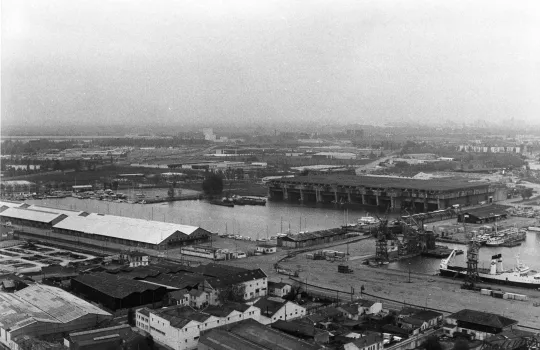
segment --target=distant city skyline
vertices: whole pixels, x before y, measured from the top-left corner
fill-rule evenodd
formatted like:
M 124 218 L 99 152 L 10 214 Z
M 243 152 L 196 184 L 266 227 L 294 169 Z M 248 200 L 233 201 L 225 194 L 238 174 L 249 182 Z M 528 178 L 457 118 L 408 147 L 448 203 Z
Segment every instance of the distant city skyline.
M 511 121 L 538 125 L 540 117 L 540 66 L 537 61 L 540 56 L 540 4 L 536 1 L 453 1 L 435 3 L 424 0 L 406 2 L 341 0 L 303 3 L 286 0 L 255 2 L 245 0 L 217 1 L 100 1 L 98 6 L 93 2 L 63 0 L 52 2 L 4 0 L 2 4 L 2 132 L 37 129 L 73 128 L 74 133 L 88 125 L 154 126 L 209 126 L 223 124 L 262 126 L 282 123 L 319 125 L 355 123 L 381 125 L 387 123 L 438 124 L 451 123 L 471 125 L 478 120 L 493 124 Z

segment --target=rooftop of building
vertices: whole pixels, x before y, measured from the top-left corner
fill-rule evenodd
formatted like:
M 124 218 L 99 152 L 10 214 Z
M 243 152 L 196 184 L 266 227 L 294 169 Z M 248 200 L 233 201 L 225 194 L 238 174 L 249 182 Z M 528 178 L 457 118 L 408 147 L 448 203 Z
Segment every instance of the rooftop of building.
M 242 313 L 249 309 L 251 306 L 246 304 L 233 302 L 229 302 L 218 306 L 212 305 L 205 308 L 204 312 L 217 317 L 223 317 L 227 316 L 233 312 L 237 311 Z
M 497 328 L 504 328 L 518 323 L 518 321 L 499 315 L 491 313 L 480 311 L 468 309 L 463 309 L 447 317 L 448 318 L 452 318 L 457 320 L 474 324 Z
M 104 272 L 88 275 L 81 275 L 76 277 L 71 281 L 76 281 L 101 292 L 109 296 L 120 299 L 124 298 L 134 293 L 142 293 L 149 290 L 156 290 L 160 288 L 165 288 L 165 287 L 136 280 L 133 280 Z
M 53 323 L 60 324 L 67 323 L 89 314 L 107 316 L 111 316 L 109 313 L 59 288 L 45 285 L 34 284 L 14 293 L 0 293 L 0 315 L 2 315 L 0 323 L 4 329 L 8 329 L 15 330 L 37 322 Z
M 234 349 L 251 350 L 265 350 L 269 348 L 263 346 L 256 343 L 251 342 L 231 332 L 226 331 L 221 329 L 214 329 L 204 334 L 200 338 L 199 343 L 205 345 L 209 348 L 215 350 L 230 350 Z
M 4 207 L 2 206 L 9 207 L 19 207 L 23 205 L 25 203 L 19 202 L 18 202 L 2 200 L 1 202 L 0 200 L 0 207 Z
M 287 333 L 302 338 L 312 338 L 321 333 L 326 333 L 324 331 L 304 322 L 299 322 L 295 320 L 290 321 L 278 320 L 271 324 L 271 327 Z
M 403 178 L 388 178 L 372 176 L 340 175 L 334 174 L 332 175 L 317 175 L 299 176 L 288 178 L 273 179 L 271 182 L 291 183 L 299 183 L 318 184 L 332 186 L 338 185 L 342 186 L 384 188 L 407 189 L 433 191 L 447 191 L 463 189 L 487 187 L 489 183 L 469 182 L 465 180 L 443 178 L 430 180 L 423 180 Z
M 359 338 L 352 341 L 358 348 L 363 349 L 375 344 L 383 342 L 383 338 L 380 334 L 372 332 L 368 332 L 370 333 L 364 334 Z
M 461 214 L 467 214 L 475 216 L 479 218 L 488 218 L 498 216 L 508 215 L 507 209 L 510 208 L 509 206 L 492 204 L 488 206 L 464 210 Z
M 247 319 L 233 324 L 229 331 L 245 340 L 256 344 L 264 349 L 283 350 L 313 350 L 320 349 L 321 346 L 306 342 L 287 334 L 263 325 L 260 323 L 251 319 Z
M 443 314 L 439 312 L 430 310 L 423 310 L 421 311 L 416 313 L 411 317 L 415 317 L 413 318 L 421 320 L 425 321 L 429 321 L 443 316 Z
M 55 220 L 66 216 L 65 215 L 50 211 L 28 209 L 24 208 L 16 207 L 10 207 L 0 212 L 0 217 L 3 217 L 7 219 L 16 219 L 36 222 L 45 223 L 50 223 Z
M 92 213 L 85 217 L 81 216 L 71 216 L 56 224 L 54 228 L 86 233 L 91 234 L 152 244 L 159 244 L 175 233 L 179 232 L 189 236 L 199 228 L 195 226 L 182 225 L 178 224 L 155 221 L 110 215 L 104 215 Z
M 84 211 L 80 211 L 64 209 L 53 208 L 49 207 L 34 205 L 29 205 L 26 209 L 34 210 L 51 212 L 61 214 L 63 214 L 67 216 L 74 216 L 87 215 L 88 213 Z
M 423 325 L 426 321 L 425 321 L 421 319 L 415 318 L 415 316 L 410 316 L 412 317 L 405 317 L 401 320 L 405 323 L 410 324 L 414 326 L 418 326 L 419 327 Z
M 243 283 L 256 280 L 261 279 L 267 278 L 267 275 L 260 269 L 256 269 L 254 270 L 245 270 L 241 272 L 238 272 L 227 275 L 223 275 L 219 277 L 213 277 L 206 279 L 209 285 L 214 288 L 221 288 L 227 286 Z
M 166 319 L 171 320 L 179 318 L 184 319 L 190 321 L 194 321 L 203 323 L 213 316 L 205 312 L 201 312 L 196 310 L 189 306 L 182 306 L 178 305 L 164 308 L 157 310 L 152 311 L 152 313 Z
M 278 288 L 280 289 L 285 287 L 289 285 L 289 284 L 282 282 L 276 282 L 268 281 L 268 288 Z
M 287 303 L 285 302 L 281 302 L 267 298 L 261 298 L 253 305 L 261 310 L 261 315 L 263 315 L 267 317 L 271 317 L 278 311 Z
M 109 339 L 113 338 L 117 338 L 121 339 L 129 334 L 133 332 L 130 325 L 126 324 L 121 325 L 95 329 L 85 331 L 70 333 L 67 338 L 72 342 L 81 345 L 82 343 L 95 342 L 105 337 Z

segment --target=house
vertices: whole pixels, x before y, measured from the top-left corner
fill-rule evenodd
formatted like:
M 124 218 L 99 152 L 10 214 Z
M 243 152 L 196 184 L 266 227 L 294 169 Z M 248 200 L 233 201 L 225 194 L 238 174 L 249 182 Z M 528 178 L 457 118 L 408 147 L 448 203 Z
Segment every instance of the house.
M 354 320 L 358 320 L 359 318 L 359 309 L 357 305 L 344 305 L 337 308 L 337 309 L 342 312 L 342 313 L 346 318 Z
M 319 329 L 314 326 L 298 320 L 286 321 L 278 320 L 271 324 L 271 327 L 299 338 L 309 341 L 313 341 L 319 343 L 328 343 L 330 338 L 330 333 L 327 331 Z
M 270 324 L 278 320 L 291 320 L 297 318 L 302 317 L 306 315 L 306 309 L 303 307 L 290 301 L 285 301 L 281 302 L 274 300 L 266 298 L 261 298 L 253 305 L 261 310 L 260 322 L 266 325 Z
M 428 323 L 425 321 L 412 317 L 406 317 L 402 319 L 401 319 L 399 323 L 402 328 L 410 330 L 418 329 L 422 331 L 426 330 L 428 327 Z
M 147 266 L 149 265 L 149 255 L 145 253 L 137 251 L 132 251 L 125 253 L 121 254 L 121 256 L 122 260 L 128 262 L 130 267 Z
M 424 310 L 413 314 L 413 316 L 412 317 L 418 320 L 426 321 L 428 329 L 429 328 L 431 328 L 441 324 L 443 320 L 443 314 L 439 312 L 428 310 Z
M 279 297 L 283 297 L 290 293 L 292 288 L 293 287 L 289 284 L 281 282 L 273 282 L 269 281 L 268 284 L 268 291 L 270 295 Z
M 382 311 L 382 303 L 374 301 L 361 299 L 355 302 L 353 305 L 357 305 L 358 309 L 358 313 L 360 316 L 365 315 L 371 315 L 379 313 Z
M 411 330 L 406 329 L 390 324 L 386 324 L 381 327 L 381 330 L 385 333 L 389 333 L 400 337 L 407 338 L 412 334 Z
M 366 334 L 362 334 L 360 338 L 355 339 L 349 343 L 345 343 L 343 347 L 344 350 L 383 350 L 383 338 L 379 333 L 370 332 Z
M 446 317 L 443 327 L 444 333 L 449 336 L 453 336 L 457 333 L 465 335 L 478 340 L 483 340 L 490 336 L 511 330 L 518 324 L 518 321 L 506 317 L 491 313 L 468 309 L 464 309 Z
M 186 289 L 180 289 L 182 290 L 173 291 L 168 293 L 167 296 L 168 304 L 171 305 L 180 305 L 184 306 L 186 305 L 190 305 L 190 298 L 189 291 Z
M 269 244 L 259 243 L 261 244 L 257 244 L 256 249 L 256 253 L 265 254 L 272 254 L 277 252 L 277 246 Z
M 515 329 L 504 331 L 496 335 L 490 336 L 484 340 L 484 343 L 491 348 L 496 349 L 515 350 L 522 349 L 526 349 L 529 347 L 527 345 L 535 342 L 536 341 L 540 341 L 540 337 L 531 332 Z
M 268 291 L 267 276 L 261 269 L 257 269 L 251 270 L 215 264 L 209 264 L 204 266 L 193 269 L 195 273 L 199 273 L 209 277 L 203 282 L 202 290 L 212 294 L 217 295 L 221 290 L 237 286 L 244 292 L 244 300 L 248 300 L 260 297 L 266 296 Z
M 204 309 L 204 312 L 219 318 L 221 325 L 225 325 L 237 322 L 248 319 L 252 319 L 259 322 L 260 318 L 261 310 L 254 306 L 241 303 L 229 302 L 219 306 L 209 306 Z
M 207 292 L 195 289 L 193 289 L 188 292 L 189 298 L 189 305 L 192 307 L 197 308 L 201 308 L 208 305 L 210 296 Z

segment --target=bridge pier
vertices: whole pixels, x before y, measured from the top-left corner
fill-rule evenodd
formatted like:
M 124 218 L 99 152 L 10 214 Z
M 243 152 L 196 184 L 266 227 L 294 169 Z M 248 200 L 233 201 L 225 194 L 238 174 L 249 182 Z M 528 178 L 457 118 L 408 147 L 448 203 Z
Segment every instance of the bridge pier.
M 300 189 L 300 201 L 303 202 L 304 200 L 304 193 L 303 189 Z
M 362 205 L 365 205 L 366 201 L 365 196 L 365 194 L 362 194 L 361 197 L 361 201 Z
M 378 207 L 380 203 L 379 202 L 379 198 L 380 196 L 379 195 L 375 195 L 376 203 L 376 204 Z
M 283 198 L 284 200 L 288 200 L 289 199 L 289 195 L 287 189 L 287 187 L 283 187 Z

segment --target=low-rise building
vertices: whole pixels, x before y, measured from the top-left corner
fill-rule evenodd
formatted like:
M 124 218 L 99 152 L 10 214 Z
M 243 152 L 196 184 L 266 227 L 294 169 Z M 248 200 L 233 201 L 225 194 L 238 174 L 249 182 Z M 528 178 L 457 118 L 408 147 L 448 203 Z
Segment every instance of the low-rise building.
M 137 251 L 132 251 L 125 253 L 121 254 L 123 259 L 124 260 L 128 262 L 130 267 L 147 266 L 148 266 L 150 258 L 148 254 L 146 253 L 141 252 Z
M 328 343 L 330 339 L 330 332 L 317 328 L 310 324 L 296 320 L 288 321 L 278 320 L 271 324 L 271 328 L 277 329 L 281 331 L 304 340 L 317 342 L 318 343 Z
M 289 284 L 281 282 L 273 282 L 269 281 L 268 283 L 268 287 L 269 295 L 279 297 L 283 297 L 290 293 L 292 288 L 293 287 Z
M 360 337 L 355 339 L 350 342 L 343 345 L 344 350 L 383 350 L 383 337 L 379 334 L 372 332 L 365 334 L 360 334 Z
M 413 315 L 413 318 L 420 320 L 421 320 L 427 323 L 427 328 L 431 328 L 441 324 L 443 320 L 443 314 L 439 312 L 428 310 L 425 310 L 418 312 Z
M 359 315 L 371 315 L 376 314 L 382 311 L 382 303 L 374 301 L 361 299 L 352 304 L 357 306 Z
M 409 330 L 420 329 L 418 330 L 423 331 L 428 328 L 428 324 L 427 322 L 420 319 L 418 319 L 414 317 L 404 317 L 406 318 L 402 318 L 400 322 L 400 326 L 405 329 Z
M 306 309 L 299 305 L 290 301 L 285 301 L 281 302 L 274 300 L 266 298 L 261 298 L 253 305 L 261 310 L 261 315 L 260 322 L 266 325 L 270 324 L 278 320 L 282 320 L 286 321 L 305 316 L 306 314 Z
M 261 243 L 256 245 L 256 253 L 265 254 L 272 254 L 277 252 L 277 246 L 270 244 Z
M 59 288 L 45 285 L 35 284 L 13 293 L 0 293 L 0 308 L 1 312 L 0 323 L 0 343 L 11 349 L 18 347 L 14 340 L 23 336 L 37 337 L 45 335 L 52 335 L 86 329 L 94 327 L 101 322 L 112 319 L 111 314 Z
M 125 324 L 123 325 L 95 329 L 79 332 L 70 333 L 64 340 L 64 346 L 70 350 L 119 349 L 136 349 L 140 350 L 149 349 L 146 338 L 133 331 L 129 325 Z
M 239 322 L 231 326 L 212 330 L 204 334 L 200 339 L 198 350 L 229 350 L 233 349 L 252 350 L 316 350 L 323 349 L 324 345 L 313 344 L 272 328 L 250 319 Z
M 470 309 L 464 309 L 446 317 L 443 329 L 444 333 L 449 336 L 453 336 L 457 333 L 463 334 L 478 340 L 483 340 L 489 336 L 513 329 L 518 323 L 518 321 L 499 315 Z

